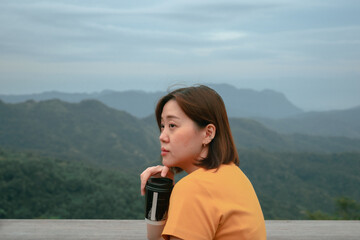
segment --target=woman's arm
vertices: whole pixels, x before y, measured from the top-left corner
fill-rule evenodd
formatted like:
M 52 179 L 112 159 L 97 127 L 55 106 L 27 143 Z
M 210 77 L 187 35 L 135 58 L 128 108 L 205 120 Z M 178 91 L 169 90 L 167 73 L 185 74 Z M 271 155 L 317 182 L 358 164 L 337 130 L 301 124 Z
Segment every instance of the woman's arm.
M 163 230 L 165 225 L 157 225 L 147 224 L 147 239 L 150 240 L 162 240 L 163 238 L 161 236 Z
M 155 225 L 147 224 L 147 236 L 148 240 L 163 240 L 163 238 L 161 236 L 163 229 L 165 225 Z M 171 237 L 170 235 L 169 240 L 182 240 L 182 239 L 172 236 Z

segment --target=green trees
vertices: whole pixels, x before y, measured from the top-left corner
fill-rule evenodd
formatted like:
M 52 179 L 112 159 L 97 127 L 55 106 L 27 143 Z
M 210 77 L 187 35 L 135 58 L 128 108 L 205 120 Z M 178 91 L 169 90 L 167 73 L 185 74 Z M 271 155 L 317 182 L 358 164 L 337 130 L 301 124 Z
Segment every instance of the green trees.
M 315 220 L 360 220 L 360 203 L 353 199 L 351 199 L 347 197 L 340 197 L 335 200 L 335 212 L 332 214 L 325 213 L 318 210 L 318 211 L 313 212 L 307 211 L 306 214 L 308 218 L 308 219 Z
M 100 219 L 137 219 L 142 218 L 143 208 L 143 200 L 140 195 L 138 176 L 128 174 L 119 170 L 114 171 L 96 168 L 79 163 L 66 161 L 30 154 L 2 150 L 0 154 L 0 218 L 81 218 L 91 219 L 95 218 Z
M 124 170 L 120 168 L 109 169 L 74 160 L 70 161 L 43 156 L 35 152 L 7 150 L 0 148 L 0 218 L 22 218 L 109 219 L 143 219 L 143 212 L 144 200 L 140 195 L 139 173 L 128 169 Z M 350 153 L 324 155 L 320 154 L 271 153 L 267 152 L 242 150 L 240 154 L 240 166 L 252 182 L 257 193 L 266 219 L 359 219 L 360 204 L 355 200 L 360 198 L 358 172 L 360 161 L 360 154 Z M 335 211 L 333 201 L 333 197 L 337 197 Z M 349 196 L 341 198 L 337 196 Z
M 360 168 L 360 154 L 356 153 L 343 153 L 329 154 L 307 153 L 272 153 L 264 151 L 257 151 L 239 150 L 240 166 L 251 181 L 258 195 L 266 219 L 303 219 L 308 218 L 305 212 L 319 210 L 324 213 L 331 213 L 334 207 L 333 200 L 342 196 L 346 196 L 352 199 L 360 199 L 360 178 L 357 176 Z

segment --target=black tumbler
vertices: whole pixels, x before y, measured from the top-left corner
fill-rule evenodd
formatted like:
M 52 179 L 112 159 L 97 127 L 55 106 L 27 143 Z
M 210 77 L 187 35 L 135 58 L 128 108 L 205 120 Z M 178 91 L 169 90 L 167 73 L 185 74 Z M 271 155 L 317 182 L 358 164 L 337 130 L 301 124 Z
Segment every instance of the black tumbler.
M 145 218 L 148 223 L 157 225 L 164 224 L 167 217 L 167 213 L 169 205 L 169 201 L 171 193 L 173 186 L 173 180 L 168 178 L 157 178 L 151 177 L 147 182 L 145 189 Z

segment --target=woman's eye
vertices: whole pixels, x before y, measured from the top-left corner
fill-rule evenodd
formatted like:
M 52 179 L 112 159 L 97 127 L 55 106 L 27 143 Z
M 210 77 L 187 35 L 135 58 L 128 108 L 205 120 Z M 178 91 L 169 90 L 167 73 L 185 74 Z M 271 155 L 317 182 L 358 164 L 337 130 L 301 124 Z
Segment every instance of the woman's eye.
M 167 125 L 169 129 L 175 128 L 177 126 L 174 124 L 170 124 L 170 123 Z M 165 124 L 160 124 L 160 131 L 163 131 L 165 128 Z

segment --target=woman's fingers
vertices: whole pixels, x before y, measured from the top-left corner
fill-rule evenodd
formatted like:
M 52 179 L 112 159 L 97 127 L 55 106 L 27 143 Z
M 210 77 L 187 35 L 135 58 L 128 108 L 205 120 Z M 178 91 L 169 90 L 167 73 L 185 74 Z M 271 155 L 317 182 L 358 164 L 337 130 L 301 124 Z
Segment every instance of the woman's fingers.
M 169 168 L 165 166 L 164 166 L 161 172 L 161 176 L 164 177 L 166 177 L 169 172 Z
M 141 195 L 145 195 L 145 186 L 148 179 L 152 176 L 154 176 L 158 175 L 158 177 L 163 176 L 167 176 L 169 169 L 168 168 L 164 166 L 158 165 L 159 166 L 155 166 L 147 168 L 146 170 L 142 172 L 140 176 L 141 184 Z

